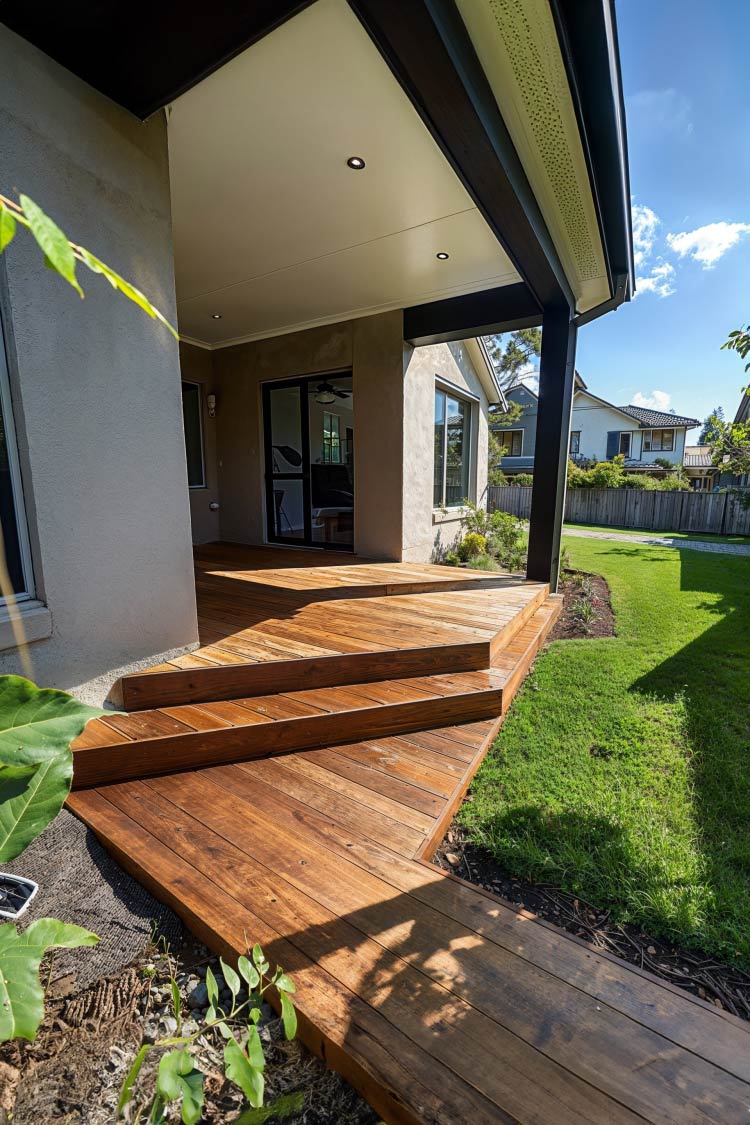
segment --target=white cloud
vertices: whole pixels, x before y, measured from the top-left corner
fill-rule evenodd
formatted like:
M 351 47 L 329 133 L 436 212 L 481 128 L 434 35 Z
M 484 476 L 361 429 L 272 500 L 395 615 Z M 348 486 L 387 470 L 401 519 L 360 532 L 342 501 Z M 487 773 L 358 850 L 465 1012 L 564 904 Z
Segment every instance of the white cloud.
M 660 225 L 660 219 L 652 209 L 642 204 L 633 203 L 632 210 L 633 240 L 635 265 L 639 267 L 645 263 L 652 252 L 658 226 Z
M 669 297 L 676 291 L 674 284 L 675 268 L 669 263 L 659 259 L 650 268 L 650 272 L 643 276 L 637 276 L 635 296 L 649 292 L 654 293 L 661 298 Z
M 692 112 L 691 102 L 684 94 L 673 88 L 643 90 L 627 98 L 627 111 L 629 130 L 633 136 L 638 135 L 640 139 L 658 139 L 669 133 L 688 138 L 693 133 Z
M 668 411 L 671 403 L 671 395 L 666 392 L 658 390 L 654 390 L 648 395 L 638 392 L 632 398 L 632 405 L 666 412 Z
M 681 257 L 688 255 L 703 265 L 703 269 L 709 269 L 745 235 L 750 234 L 750 224 L 721 221 L 703 226 L 691 231 L 667 235 L 667 242 L 670 248 Z

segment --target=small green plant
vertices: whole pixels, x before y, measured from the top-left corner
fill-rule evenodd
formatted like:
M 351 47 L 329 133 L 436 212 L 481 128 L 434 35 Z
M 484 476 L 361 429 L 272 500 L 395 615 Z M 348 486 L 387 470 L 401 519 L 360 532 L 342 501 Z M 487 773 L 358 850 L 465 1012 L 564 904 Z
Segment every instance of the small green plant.
M 507 486 L 509 482 L 505 473 L 498 467 L 488 469 L 488 485 L 493 486 Z
M 564 572 L 571 570 L 571 564 L 569 552 L 567 546 L 563 546 L 561 549 L 559 562 L 560 570 Z
M 291 996 L 296 991 L 293 981 L 279 966 L 270 974 L 270 966 L 260 946 L 256 944 L 249 958 L 243 955 L 238 958 L 236 970 L 220 958 L 220 964 L 224 980 L 231 994 L 231 1004 L 227 1012 L 219 1006 L 219 982 L 209 966 L 206 971 L 206 986 L 209 1004 L 204 1018 L 194 1032 L 183 1034 L 182 1003 L 176 979 L 170 964 L 172 1006 L 178 1033 L 142 1045 L 122 1085 L 117 1109 L 118 1119 L 137 1095 L 137 1084 L 144 1061 L 151 1051 L 161 1051 L 156 1078 L 156 1089 L 142 1094 L 136 1120 L 141 1121 L 143 1112 L 147 1112 L 146 1125 L 156 1125 L 165 1121 L 167 1106 L 179 1102 L 183 1125 L 196 1125 L 202 1114 L 205 1075 L 196 1065 L 196 1045 L 198 1040 L 212 1039 L 219 1045 L 223 1044 L 223 1065 L 226 1078 L 240 1088 L 252 1108 L 263 1108 L 265 1084 L 265 1056 L 258 1028 L 263 998 L 270 988 L 275 990 L 280 1000 L 282 1022 L 286 1039 L 291 1040 L 297 1033 L 297 1018 Z M 266 1108 L 268 1114 L 281 1107 L 276 1104 Z M 243 990 L 247 992 L 247 1000 L 238 998 Z
M 497 571 L 499 568 L 495 560 L 489 554 L 483 553 L 472 556 L 467 562 L 467 566 L 471 569 L 486 571 Z
M 513 477 L 513 484 L 520 486 L 529 486 L 533 485 L 533 474 L 527 473 L 519 473 Z
M 461 561 L 458 554 L 454 551 L 447 551 L 442 557 L 440 561 L 443 565 L 452 566 L 458 566 Z
M 69 793 L 73 771 L 73 757 L 70 745 L 90 719 L 104 713 L 100 709 L 84 705 L 65 692 L 40 688 L 22 676 L 0 676 L 0 864 L 16 859 L 56 816 Z M 87 930 L 46 917 L 37 920 L 20 935 L 12 923 L 0 925 L 0 1042 L 17 1037 L 33 1041 L 44 1013 L 44 992 L 38 975 L 42 956 L 52 947 L 71 948 L 96 944 L 98 938 Z
M 589 633 L 593 624 L 598 616 L 597 609 L 592 598 L 588 596 L 584 595 L 576 600 L 573 607 L 573 612 L 576 619 L 583 629 L 585 633 Z
M 671 473 L 657 483 L 657 488 L 662 491 L 679 491 L 684 490 L 687 486 L 682 476 L 675 473 Z
M 655 458 L 653 463 L 658 466 L 667 470 L 671 470 L 675 467 L 673 462 L 666 458 L 662 457 Z
M 473 558 L 486 553 L 487 547 L 487 540 L 484 535 L 476 532 L 470 532 L 464 536 L 458 547 L 457 553 L 462 562 L 467 562 Z

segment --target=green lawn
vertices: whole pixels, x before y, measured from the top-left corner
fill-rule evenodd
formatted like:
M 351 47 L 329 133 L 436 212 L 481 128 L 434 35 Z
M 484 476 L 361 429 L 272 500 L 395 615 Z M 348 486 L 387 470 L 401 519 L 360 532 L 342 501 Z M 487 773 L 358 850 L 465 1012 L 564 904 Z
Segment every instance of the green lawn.
M 473 797 L 460 814 L 476 842 L 486 845 L 506 868 L 519 876 L 556 884 L 651 932 L 750 966 L 750 559 L 567 537 L 566 542 L 573 565 L 605 576 L 612 591 L 617 637 L 555 642 L 541 658 L 518 697 L 473 786 Z
M 563 526 L 573 529 L 638 536 L 665 537 L 680 539 L 693 539 L 708 542 L 734 544 L 750 544 L 750 537 L 738 535 L 720 536 L 715 534 L 691 532 L 662 531 L 646 529 L 639 529 L 610 526 L 597 526 L 571 523 L 567 523 Z

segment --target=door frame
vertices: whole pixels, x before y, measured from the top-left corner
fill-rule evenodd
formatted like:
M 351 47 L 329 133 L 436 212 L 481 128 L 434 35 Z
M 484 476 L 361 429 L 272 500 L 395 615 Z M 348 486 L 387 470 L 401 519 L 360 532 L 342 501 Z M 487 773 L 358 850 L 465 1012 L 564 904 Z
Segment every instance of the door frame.
M 310 383 L 345 377 L 352 380 L 352 402 L 353 398 L 353 368 L 341 368 L 307 375 L 264 381 L 261 385 L 261 405 L 263 436 L 263 456 L 266 517 L 266 542 L 276 545 L 345 552 L 353 552 L 355 546 L 312 539 L 312 501 L 308 387 Z M 273 467 L 273 448 L 271 426 L 271 392 L 276 389 L 297 388 L 300 392 L 300 415 L 302 464 L 298 472 L 274 472 Z M 275 506 L 274 493 L 274 482 L 284 480 L 302 480 L 304 533 L 303 538 L 274 533 Z

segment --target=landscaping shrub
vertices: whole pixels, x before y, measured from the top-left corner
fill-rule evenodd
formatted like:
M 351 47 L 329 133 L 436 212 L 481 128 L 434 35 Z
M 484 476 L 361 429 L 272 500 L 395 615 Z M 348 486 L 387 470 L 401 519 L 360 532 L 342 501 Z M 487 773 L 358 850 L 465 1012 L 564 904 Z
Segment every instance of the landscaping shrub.
M 486 541 L 486 552 L 503 567 L 510 570 L 517 570 L 523 568 L 524 556 L 522 545 L 523 523 L 510 513 L 495 511 L 491 513 L 468 502 L 462 517 L 462 525 L 466 532 L 466 539 L 472 534 L 483 536 Z
M 486 554 L 487 548 L 487 541 L 484 535 L 474 532 L 468 532 L 459 545 L 457 553 L 460 560 L 466 562 L 479 555 Z
M 666 458 L 660 458 L 655 458 L 653 463 L 658 466 L 665 469 L 670 470 L 675 467 L 673 462 Z
M 647 474 L 629 474 L 625 473 L 622 483 L 622 487 L 634 490 L 656 490 L 658 486 L 657 481 Z
M 497 571 L 499 568 L 498 563 L 487 553 L 475 555 L 468 560 L 467 566 L 472 569 L 486 571 Z
M 675 473 L 673 473 L 658 481 L 656 487 L 662 491 L 678 491 L 686 488 L 686 484 L 683 478 Z
M 447 551 L 439 561 L 444 565 L 453 566 L 458 566 L 461 561 L 458 554 L 454 551 Z
M 499 468 L 494 468 L 489 470 L 488 475 L 488 485 L 493 486 L 506 486 L 509 482 L 505 473 Z
M 513 484 L 520 486 L 531 486 L 533 483 L 533 475 L 529 473 L 518 473 L 513 479 Z

